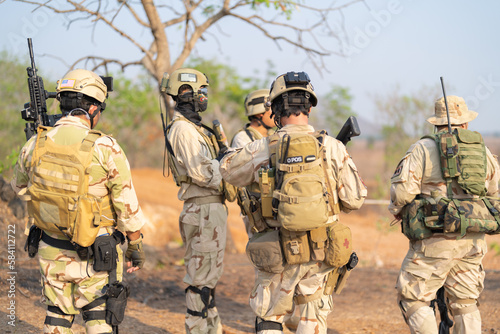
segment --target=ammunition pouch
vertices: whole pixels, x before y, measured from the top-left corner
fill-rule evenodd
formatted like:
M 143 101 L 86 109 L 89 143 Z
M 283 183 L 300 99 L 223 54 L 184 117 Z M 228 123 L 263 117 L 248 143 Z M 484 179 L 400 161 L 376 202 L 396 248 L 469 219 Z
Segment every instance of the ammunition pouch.
M 250 225 L 250 229 L 256 233 L 261 232 L 268 228 L 264 218 L 263 219 L 262 212 L 260 202 L 258 198 L 243 187 L 244 188 L 238 188 L 237 199 L 238 197 L 238 203 L 241 209 L 243 215 L 247 217 Z
M 283 251 L 287 264 L 301 264 L 309 262 L 311 259 L 311 254 L 309 244 L 309 240 L 307 231 L 289 231 L 284 228 L 280 228 L 281 241 L 283 249 Z
M 130 287 L 124 282 L 118 282 L 116 281 L 109 285 L 106 293 L 107 297 L 106 302 L 106 315 L 105 317 L 106 323 L 112 326 L 117 326 L 123 321 L 128 298 L 130 294 Z
M 24 249 L 26 251 L 27 251 L 30 258 L 34 258 L 38 252 L 39 243 L 41 239 L 42 235 L 42 230 L 33 224 L 30 228 L 28 237 L 25 244 Z
M 411 240 L 421 240 L 429 237 L 434 233 L 438 232 L 445 233 L 460 233 L 459 238 L 463 237 L 468 232 L 476 232 L 490 234 L 496 234 L 500 233 L 500 199 L 484 197 L 473 199 L 454 199 L 442 198 L 436 199 L 432 198 L 418 198 L 405 206 L 402 212 L 402 232 Z
M 324 262 L 328 265 L 334 267 L 342 267 L 348 263 L 352 253 L 352 235 L 349 227 L 338 222 L 337 222 L 330 226 L 329 226 L 327 231 L 328 237 L 327 245 L 325 251 L 325 258 Z
M 278 274 L 284 270 L 283 257 L 280 242 L 280 232 L 277 230 L 269 230 L 254 234 L 247 244 L 246 251 L 248 257 L 250 261 L 258 270 Z

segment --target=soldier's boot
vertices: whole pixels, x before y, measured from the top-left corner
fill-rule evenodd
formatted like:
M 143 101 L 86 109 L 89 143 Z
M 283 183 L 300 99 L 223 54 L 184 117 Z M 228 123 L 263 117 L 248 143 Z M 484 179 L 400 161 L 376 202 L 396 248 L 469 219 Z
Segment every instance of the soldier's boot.
M 49 305 L 47 308 L 46 316 L 43 328 L 45 334 L 73 334 L 73 331 L 71 329 L 74 319 L 74 315 L 64 313 L 59 307 Z
M 261 334 L 274 334 L 283 333 L 283 327 L 281 323 L 271 321 L 267 321 L 259 317 L 256 317 L 255 326 L 256 333 Z
M 465 333 L 481 333 L 481 326 L 482 322 L 480 314 L 478 307 L 478 303 L 476 299 L 457 299 L 450 303 L 450 310 L 453 316 L 454 325 L 452 328 L 454 334 Z
M 192 334 L 202 333 L 217 334 L 222 334 L 222 325 L 215 304 L 215 288 L 211 289 L 207 287 L 200 288 L 195 286 L 189 286 L 185 289 L 186 295 L 187 314 L 186 321 L 186 332 Z
M 87 305 L 82 308 L 82 317 L 85 323 L 86 331 L 87 334 L 110 334 L 118 332 L 118 325 L 114 328 L 110 325 L 106 323 L 106 304 L 96 299 L 95 301 Z
M 409 327 L 411 334 L 438 334 L 438 329 L 435 314 L 433 309 L 427 304 L 423 302 L 419 301 L 399 301 L 398 304 L 401 310 L 405 320 Z

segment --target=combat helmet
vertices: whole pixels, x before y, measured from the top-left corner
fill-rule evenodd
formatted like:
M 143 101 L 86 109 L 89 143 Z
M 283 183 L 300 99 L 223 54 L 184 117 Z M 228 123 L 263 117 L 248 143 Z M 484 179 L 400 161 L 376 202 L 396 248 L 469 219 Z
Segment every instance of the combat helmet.
M 268 99 L 269 93 L 269 89 L 260 89 L 250 93 L 246 96 L 244 104 L 245 106 L 245 114 L 247 117 L 256 115 L 261 114 L 267 111 L 270 107 L 266 103 Z
M 194 106 L 196 112 L 204 111 L 207 107 L 208 92 L 207 88 L 209 85 L 208 77 L 203 73 L 197 70 L 188 68 L 181 68 L 176 70 L 170 75 L 166 72 L 164 75 L 161 86 L 161 91 L 173 97 L 176 102 L 193 102 Z M 179 88 L 184 85 L 191 86 L 192 92 L 191 96 L 185 96 L 186 94 L 179 95 Z
M 102 78 L 93 72 L 85 69 L 75 69 L 65 74 L 63 78 L 57 81 L 56 91 L 58 99 L 60 99 L 60 94 L 64 92 L 72 92 L 79 93 L 91 97 L 100 102 L 103 103 L 107 96 L 108 89 Z
M 297 107 L 301 110 L 308 112 L 311 106 L 317 106 L 317 97 L 315 93 L 309 77 L 306 72 L 287 72 L 287 73 L 279 76 L 272 82 L 270 89 L 268 105 L 270 105 L 272 110 L 271 117 L 274 117 L 275 124 L 280 128 L 281 126 L 280 120 L 282 116 L 281 113 L 287 111 L 292 106 Z M 277 112 L 277 108 L 275 103 L 273 103 L 280 95 L 283 100 L 283 109 L 281 112 Z M 289 91 L 302 91 L 305 93 L 301 96 L 289 96 Z

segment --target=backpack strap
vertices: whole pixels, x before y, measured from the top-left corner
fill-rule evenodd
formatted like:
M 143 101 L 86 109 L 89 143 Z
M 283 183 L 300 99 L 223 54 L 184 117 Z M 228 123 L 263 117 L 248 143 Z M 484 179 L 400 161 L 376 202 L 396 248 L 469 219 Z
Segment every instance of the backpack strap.
M 96 140 L 100 138 L 103 134 L 102 132 L 95 130 L 90 130 L 86 137 L 84 139 L 81 146 L 80 145 L 80 150 L 84 152 L 90 152 L 94 146 Z
M 327 134 L 327 130 L 319 130 L 314 133 L 314 135 L 318 140 L 320 144 L 320 151 L 322 156 L 323 164 L 322 164 L 325 176 L 325 180 L 328 191 L 328 201 L 330 205 L 331 211 L 331 215 L 338 215 L 340 212 L 340 207 L 335 195 L 333 191 L 336 191 L 336 186 L 334 190 L 328 175 L 328 171 L 329 165 L 327 160 L 326 151 L 324 144 Z

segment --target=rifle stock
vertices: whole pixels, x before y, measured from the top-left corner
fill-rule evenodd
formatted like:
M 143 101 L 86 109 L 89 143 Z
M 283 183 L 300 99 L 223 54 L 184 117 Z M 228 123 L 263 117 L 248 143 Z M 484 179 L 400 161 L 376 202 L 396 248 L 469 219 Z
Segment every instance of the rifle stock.
M 354 116 L 350 116 L 344 124 L 339 132 L 336 137 L 336 139 L 340 141 L 345 145 L 350 141 L 352 137 L 358 136 L 361 134 L 359 126 L 357 122 L 357 120 Z

